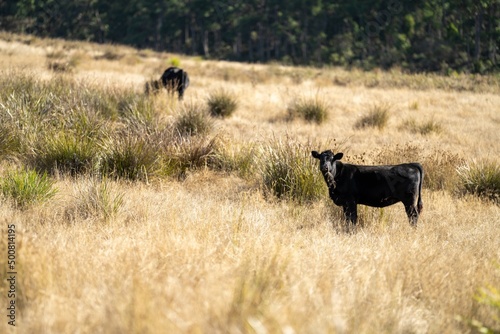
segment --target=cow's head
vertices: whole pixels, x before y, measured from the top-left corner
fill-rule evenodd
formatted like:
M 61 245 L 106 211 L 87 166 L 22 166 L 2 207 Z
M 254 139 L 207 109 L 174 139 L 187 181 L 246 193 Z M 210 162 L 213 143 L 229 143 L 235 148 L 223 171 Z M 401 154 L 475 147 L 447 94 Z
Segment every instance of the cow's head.
M 339 160 L 343 157 L 343 153 L 339 153 L 335 154 L 330 150 L 326 150 L 321 153 L 314 151 L 311 152 L 313 157 L 321 161 L 319 166 L 322 173 L 328 186 L 335 186 L 334 178 L 336 174 L 336 169 L 335 160 Z

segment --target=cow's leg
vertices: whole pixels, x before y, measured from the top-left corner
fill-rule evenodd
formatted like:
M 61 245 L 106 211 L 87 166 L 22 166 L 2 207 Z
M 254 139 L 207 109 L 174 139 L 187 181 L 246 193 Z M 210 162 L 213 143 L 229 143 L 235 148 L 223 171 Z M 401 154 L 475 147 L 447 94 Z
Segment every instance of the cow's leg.
M 419 214 L 416 205 L 415 206 L 413 202 L 411 203 L 404 203 L 405 207 L 405 210 L 409 220 L 410 224 L 414 227 L 416 227 L 419 216 Z
M 355 225 L 356 225 L 357 221 L 357 206 L 355 202 L 349 202 L 343 206 L 343 209 L 346 221 L 350 224 Z

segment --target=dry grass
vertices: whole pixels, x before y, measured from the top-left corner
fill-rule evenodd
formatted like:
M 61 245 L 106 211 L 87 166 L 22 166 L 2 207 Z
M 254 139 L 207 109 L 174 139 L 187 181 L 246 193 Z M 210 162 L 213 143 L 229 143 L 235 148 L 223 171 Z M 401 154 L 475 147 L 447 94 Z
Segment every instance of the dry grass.
M 239 173 L 234 166 L 217 172 L 201 166 L 186 170 L 182 180 L 172 177 L 161 177 L 145 182 L 120 179 L 101 181 L 88 177 L 53 176 L 57 193 L 52 200 L 18 211 L 9 201 L 0 200 L 0 248 L 7 249 L 7 224 L 16 224 L 18 260 L 17 328 L 22 332 L 141 333 L 228 333 L 354 333 L 460 333 L 472 331 L 467 322 L 474 319 L 495 330 L 500 330 L 498 311 L 475 301 L 481 287 L 500 287 L 499 258 L 500 206 L 472 195 L 457 195 L 449 186 L 424 187 L 424 210 L 417 230 L 410 227 L 401 204 L 383 209 L 360 207 L 360 226 L 352 233 L 345 233 L 341 220 L 341 211 L 326 198 L 305 203 L 267 198 L 252 172 Z M 237 154 L 249 169 L 250 158 L 242 152 L 245 148 L 257 151 L 276 140 L 293 138 L 294 143 L 329 143 L 336 139 L 343 143 L 346 161 L 377 163 L 415 159 L 423 162 L 431 181 L 446 184 L 446 174 L 453 178 L 455 164 L 487 160 L 499 165 L 500 137 L 500 91 L 497 78 L 464 79 L 463 86 L 474 80 L 485 89 L 480 93 L 455 87 L 456 79 L 377 73 L 352 73 L 352 78 L 337 68 L 326 70 L 318 77 L 315 69 L 298 69 L 301 81 L 287 67 L 237 64 L 181 58 L 181 65 L 190 73 L 191 81 L 183 103 L 203 103 L 212 90 L 229 86 L 238 101 L 238 108 L 229 119 L 217 119 L 213 129 L 224 138 L 225 159 Z M 104 92 L 125 89 L 141 94 L 145 82 L 168 66 L 169 55 L 108 46 L 0 35 L 0 61 L 10 70 L 30 73 L 46 81 L 63 74 Z M 325 123 L 286 122 L 282 116 L 293 97 L 316 92 L 320 89 L 331 110 Z M 370 104 L 391 104 L 391 116 L 382 132 L 372 128 L 358 129 L 354 126 Z M 158 95 L 145 128 L 175 118 L 178 103 Z M 70 54 L 78 52 L 79 60 L 70 72 L 55 73 L 46 67 L 47 54 L 54 55 L 59 48 Z M 445 130 L 426 135 L 400 128 L 409 119 L 419 123 L 436 118 Z M 0 175 L 4 176 L 19 160 L 9 158 L 1 152 Z M 7 284 L 0 284 L 0 307 L 7 306 Z M 0 272 L 7 272 L 6 253 L 0 252 Z M 5 319 L 0 324 L 0 332 L 11 330 Z M 432 162 L 443 165 L 444 174 Z M 432 79 L 440 84 L 427 85 Z

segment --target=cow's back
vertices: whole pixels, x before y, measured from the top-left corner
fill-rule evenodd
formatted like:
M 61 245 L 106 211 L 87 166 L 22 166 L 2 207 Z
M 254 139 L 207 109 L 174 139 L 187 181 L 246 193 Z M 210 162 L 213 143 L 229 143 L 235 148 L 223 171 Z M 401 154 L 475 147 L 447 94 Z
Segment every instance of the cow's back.
M 418 166 L 414 164 L 391 165 L 375 166 L 362 166 L 347 164 L 343 164 L 340 173 L 337 178 L 337 186 L 335 190 L 335 198 L 332 198 L 336 204 L 351 201 L 361 204 L 376 207 L 383 207 L 391 205 L 403 200 L 415 192 L 418 188 L 418 183 L 420 179 Z

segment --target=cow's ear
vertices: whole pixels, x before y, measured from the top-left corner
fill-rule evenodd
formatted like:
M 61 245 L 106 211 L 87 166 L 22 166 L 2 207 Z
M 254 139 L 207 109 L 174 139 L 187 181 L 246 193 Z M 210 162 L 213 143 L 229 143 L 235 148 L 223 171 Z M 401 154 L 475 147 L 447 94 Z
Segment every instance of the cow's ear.
M 317 151 L 313 151 L 311 152 L 313 157 L 317 159 L 320 159 L 320 155 Z
M 340 152 L 340 153 L 335 154 L 334 159 L 335 160 L 339 160 L 343 157 L 343 153 Z

